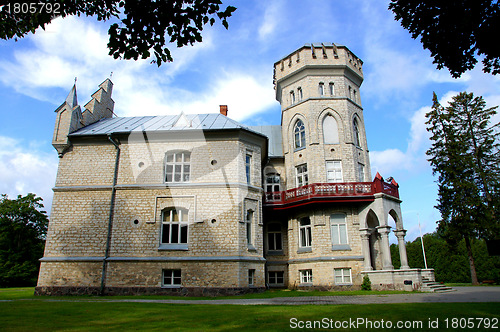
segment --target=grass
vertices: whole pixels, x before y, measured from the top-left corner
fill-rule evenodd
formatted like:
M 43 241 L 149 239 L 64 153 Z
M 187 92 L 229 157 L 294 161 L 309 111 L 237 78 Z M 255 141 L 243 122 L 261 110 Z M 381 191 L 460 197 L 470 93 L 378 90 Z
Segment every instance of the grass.
M 41 296 L 34 296 L 34 287 L 27 287 L 25 288 L 6 288 L 0 289 L 0 300 L 27 299 L 33 299 L 37 300 L 46 299 L 72 299 L 70 300 L 91 298 L 94 299 L 153 299 L 157 300 L 162 299 L 185 299 L 194 300 L 201 299 L 205 300 L 216 299 L 257 299 L 264 298 L 287 297 L 321 296 L 344 296 L 367 295 L 405 294 L 409 292 L 399 291 L 364 291 L 360 290 L 356 291 L 337 291 L 333 292 L 317 291 L 278 290 L 271 290 L 261 293 L 248 294 L 235 296 L 207 297 L 193 297 L 173 296 L 153 295 L 123 296 L 105 296 L 101 297 L 93 296 L 83 296 L 73 297 L 69 296 L 63 297 Z
M 9 302 L 0 302 L 1 322 L 1 331 L 88 331 L 105 330 L 116 331 L 143 330 L 152 331 L 169 329 L 179 331 L 247 331 L 251 330 L 272 331 L 290 330 L 290 319 L 295 318 L 301 321 L 320 321 L 324 318 L 336 321 L 344 321 L 364 319 L 363 324 L 352 330 L 365 330 L 366 321 L 376 322 L 380 324 L 381 320 L 395 324 L 399 321 L 408 322 L 416 321 L 421 322 L 423 329 L 418 325 L 408 331 L 416 331 L 437 330 L 428 328 L 429 321 L 438 322 L 439 331 L 445 328 L 445 319 L 448 318 L 451 326 L 451 319 L 468 317 L 496 319 L 500 318 L 500 303 L 419 303 L 403 304 L 327 305 L 275 306 L 200 305 L 185 305 L 150 303 L 67 302 L 16 300 Z

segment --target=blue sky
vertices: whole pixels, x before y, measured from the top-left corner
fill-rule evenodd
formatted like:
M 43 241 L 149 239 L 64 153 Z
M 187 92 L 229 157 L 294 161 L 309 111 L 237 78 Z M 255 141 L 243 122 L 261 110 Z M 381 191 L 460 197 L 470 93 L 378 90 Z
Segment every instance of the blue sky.
M 54 110 L 63 102 L 77 77 L 78 98 L 80 105 L 84 105 L 101 82 L 113 72 L 115 113 L 120 116 L 218 112 L 218 104 L 228 104 L 230 117 L 247 125 L 261 125 L 280 124 L 280 107 L 274 96 L 273 83 L 273 63 L 305 44 L 315 42 L 332 42 L 346 46 L 364 61 L 364 81 L 360 92 L 362 101 L 373 175 L 378 171 L 386 178 L 392 175 L 400 185 L 404 226 L 408 230 L 407 241 L 419 236 L 418 215 L 424 232 L 434 232 L 439 215 L 436 209 L 437 186 L 424 152 L 431 146 L 425 128 L 425 115 L 432 103 L 432 91 L 436 92 L 443 104 L 461 90 L 484 96 L 489 107 L 500 104 L 500 77 L 483 74 L 480 67 L 466 73 L 459 79 L 453 79 L 446 70 L 436 71 L 429 53 L 401 27 L 387 8 L 389 1 L 274 0 L 268 1 L 223 1 L 238 8 L 229 21 L 229 31 L 219 25 L 205 28 L 203 43 L 180 49 L 172 47 L 174 62 L 157 67 L 148 60 L 136 61 L 115 60 L 107 54 L 107 24 L 86 17 L 58 19 L 43 30 L 18 41 L 0 41 L 0 192 L 13 197 L 31 192 L 43 197 L 46 208 L 50 212 L 58 159 L 51 142 L 55 117 Z

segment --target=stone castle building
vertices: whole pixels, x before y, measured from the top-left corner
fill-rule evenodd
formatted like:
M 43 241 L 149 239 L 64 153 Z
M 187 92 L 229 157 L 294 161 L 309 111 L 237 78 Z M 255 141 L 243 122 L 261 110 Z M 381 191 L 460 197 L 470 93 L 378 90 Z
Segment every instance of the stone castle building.
M 314 44 L 303 46 L 274 64 L 276 98 L 281 104 L 282 124 L 274 126 L 247 127 L 229 118 L 227 106 L 220 106 L 220 113 L 130 117 L 113 117 L 112 82 L 106 79 L 81 111 L 74 86 L 64 103 L 57 109 L 53 143 L 60 157 L 48 234 L 36 292 L 40 294 L 95 293 L 115 294 L 134 293 L 228 294 L 260 290 L 269 287 L 334 289 L 359 288 L 364 275 L 368 275 L 374 288 L 403 289 L 405 284 L 418 290 L 424 277 L 433 278 L 432 271 L 410 269 L 407 262 L 398 186 L 394 179 L 387 183 L 378 173 L 372 181 L 360 92 L 363 79 L 362 61 L 346 47 L 333 44 Z M 397 236 L 400 250 L 401 269 L 392 266 L 388 236 L 392 230 Z M 389 218 L 395 219 L 396 228 L 390 229 Z

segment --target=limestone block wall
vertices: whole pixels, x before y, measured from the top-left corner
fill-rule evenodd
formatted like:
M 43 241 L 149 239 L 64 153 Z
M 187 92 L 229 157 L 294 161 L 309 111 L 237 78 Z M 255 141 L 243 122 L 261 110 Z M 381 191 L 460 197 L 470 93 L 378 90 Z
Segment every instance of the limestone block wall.
M 297 263 L 289 264 L 288 271 L 288 288 L 295 289 L 299 288 L 300 289 L 316 288 L 325 289 L 359 289 L 362 282 L 363 275 L 361 274 L 363 262 L 349 260 L 328 261 L 322 261 L 303 263 Z M 334 273 L 334 269 L 345 269 L 350 267 L 352 275 L 352 283 L 340 284 L 335 282 Z M 302 284 L 300 278 L 300 270 L 312 270 L 312 284 Z

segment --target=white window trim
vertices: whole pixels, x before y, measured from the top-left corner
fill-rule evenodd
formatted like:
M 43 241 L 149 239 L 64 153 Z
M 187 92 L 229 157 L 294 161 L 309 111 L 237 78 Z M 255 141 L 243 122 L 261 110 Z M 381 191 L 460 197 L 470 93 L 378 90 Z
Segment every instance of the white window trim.
M 166 269 L 162 270 L 162 287 L 165 288 L 178 288 L 182 287 L 182 270 L 180 269 Z M 171 277 L 172 282 L 170 284 L 166 284 L 165 281 L 165 275 L 166 273 L 170 273 L 172 274 Z M 179 271 L 180 275 L 181 276 L 176 278 L 180 278 L 180 282 L 177 284 L 174 279 L 175 279 L 174 275 L 173 274 L 177 271 Z
M 298 119 L 295 123 L 294 127 L 293 128 L 293 145 L 295 150 L 297 150 L 305 148 L 306 144 L 306 132 L 305 123 L 300 119 Z M 299 138 L 297 142 L 297 140 L 297 133 Z M 301 124 L 299 127 L 299 123 Z M 297 144 L 298 141 L 298 146 Z
M 339 160 L 327 160 L 326 163 L 326 182 L 331 183 L 338 183 L 343 182 L 343 175 L 342 162 Z M 333 172 L 334 176 L 331 180 L 329 177 L 329 172 Z M 332 165 L 331 169 L 328 165 Z M 335 166 L 339 166 L 340 167 L 335 167 Z
M 189 210 L 184 208 L 167 207 L 161 211 L 161 221 L 160 228 L 161 226 L 160 237 L 160 249 L 183 250 L 187 250 L 189 245 L 189 235 L 190 231 L 189 222 Z M 178 242 L 172 242 L 172 225 L 178 225 Z M 165 226 L 169 228 L 169 242 L 163 242 L 163 235 Z M 182 238 L 181 231 L 183 227 L 187 227 L 186 234 L 186 242 L 181 242 Z M 179 217 L 179 221 L 172 221 L 173 211 L 176 211 Z M 169 211 L 169 216 L 168 220 L 164 220 L 164 215 L 165 211 Z M 184 214 L 186 215 L 184 219 Z
M 299 248 L 308 248 L 308 249 L 312 248 L 312 223 L 309 217 L 304 217 L 299 219 Z M 307 218 L 308 220 L 309 218 L 309 224 L 306 225 L 302 225 L 302 220 Z M 303 232 L 304 234 L 304 239 L 302 236 Z M 303 238 L 305 242 L 304 244 L 303 242 Z
M 179 151 L 173 151 L 165 153 L 164 174 L 164 179 L 165 183 L 187 183 L 191 181 L 191 152 L 183 150 Z M 176 166 L 180 166 L 181 171 L 180 172 L 180 181 L 176 181 Z M 185 180 L 185 166 L 189 166 L 189 174 L 187 174 L 188 178 L 189 179 Z M 182 157 L 180 162 L 176 161 L 176 157 L 180 154 Z M 172 171 L 170 174 L 167 170 L 168 166 L 172 166 Z M 167 175 L 171 175 L 171 181 L 167 181 Z M 169 156 L 172 156 L 172 160 L 170 163 L 168 160 Z M 189 156 L 189 161 L 184 161 L 187 159 L 186 156 Z
M 303 284 L 312 284 L 313 282 L 313 280 L 312 269 L 309 269 L 305 270 L 301 270 L 299 271 L 300 275 L 300 283 Z
M 299 165 L 298 164 L 295 168 L 296 176 L 296 185 L 297 189 L 299 187 L 308 185 L 308 174 L 307 163 Z M 299 168 L 303 170 L 300 172 L 299 173 Z M 300 179 L 302 180 L 302 184 L 300 184 Z M 305 172 L 304 169 L 304 165 L 305 167 Z
M 335 268 L 334 271 L 334 283 L 337 285 L 352 285 L 352 269 L 350 268 Z M 342 280 L 341 282 L 337 282 L 337 276 L 336 272 L 339 271 L 340 271 L 340 275 L 339 275 Z M 350 278 L 349 279 L 349 281 L 345 281 L 346 277 Z M 344 273 L 348 270 L 348 274 Z
M 346 215 L 342 213 L 334 213 L 330 215 L 330 232 L 331 242 L 333 247 L 338 246 L 348 246 L 349 244 L 348 228 Z M 345 236 L 346 242 L 341 244 L 340 226 L 341 225 L 345 225 Z M 344 219 L 343 218 L 344 222 L 333 221 L 333 216 L 335 215 L 342 215 Z M 334 226 L 337 229 L 338 239 L 334 239 L 334 234 L 333 230 Z M 339 243 L 334 243 L 337 241 Z

